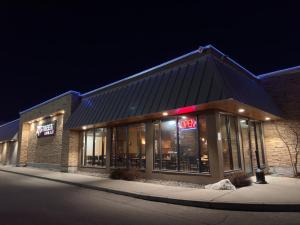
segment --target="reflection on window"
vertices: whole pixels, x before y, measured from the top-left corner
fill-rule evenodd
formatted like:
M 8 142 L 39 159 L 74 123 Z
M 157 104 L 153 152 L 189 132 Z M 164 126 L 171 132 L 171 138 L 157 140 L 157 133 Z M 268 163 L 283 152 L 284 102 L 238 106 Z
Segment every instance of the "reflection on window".
M 173 119 L 154 122 L 154 144 L 153 148 L 154 152 L 154 170 L 169 170 L 187 172 L 209 172 L 209 165 L 207 143 L 206 124 L 206 120 L 205 116 L 196 116 L 184 115 Z
M 128 130 L 129 137 L 128 138 L 129 143 L 128 141 L 129 150 L 128 155 L 129 163 L 130 167 L 143 168 L 145 168 L 146 157 L 145 150 L 145 143 L 146 145 L 145 138 L 145 128 L 144 124 L 137 124 L 139 125 L 134 125 L 129 127 Z
M 125 127 L 117 127 L 113 129 L 112 144 L 113 148 L 111 152 L 111 164 L 112 166 L 120 168 L 125 167 L 127 166 L 126 162 L 127 156 L 127 128 Z
M 83 132 L 83 144 L 82 165 L 84 166 L 100 166 L 104 167 L 105 165 L 106 153 L 106 129 L 104 128 L 101 128 L 97 129 L 93 129 Z
M 262 132 L 261 123 L 259 122 L 251 121 L 250 124 L 250 130 L 251 146 L 253 154 L 253 165 L 257 166 L 256 150 L 258 151 L 260 166 L 263 167 L 265 163 L 265 159 L 263 146 L 263 142 L 262 137 L 263 139 Z
M 112 167 L 122 168 L 127 167 L 132 167 L 144 169 L 146 166 L 146 156 L 145 147 L 146 143 L 145 136 L 145 124 L 135 124 L 137 125 L 132 125 L 128 127 L 127 126 L 121 127 L 117 127 L 113 128 L 112 139 L 111 163 Z
M 179 117 L 178 121 L 179 133 L 179 147 L 180 145 L 179 151 L 180 155 L 179 156 L 179 160 L 180 164 L 179 168 L 181 171 L 198 172 L 199 170 L 199 153 L 197 143 L 197 134 L 198 136 L 197 127 L 197 118 L 194 116 L 181 116 L 183 117 Z
M 240 150 L 238 141 L 237 136 L 237 129 L 236 118 L 231 116 L 225 115 L 221 115 L 221 133 L 222 139 L 223 153 L 223 157 L 224 171 L 240 169 L 241 167 L 240 154 Z
M 229 148 L 228 139 L 227 130 L 227 126 L 226 117 L 222 115 L 220 119 L 221 119 L 220 124 L 221 133 L 222 139 L 223 155 L 223 159 L 224 171 L 227 171 L 232 169 L 231 164 L 231 153 Z
M 154 151 L 154 169 L 157 170 L 161 169 L 161 161 L 160 146 L 161 141 L 160 140 L 160 123 L 159 121 L 154 123 L 154 147 L 153 145 Z
M 106 133 L 106 129 L 102 128 L 100 128 L 95 130 L 95 160 L 94 164 L 98 165 L 99 166 L 105 166 L 106 158 L 106 140 L 107 142 Z
M 208 148 L 207 131 L 206 118 L 204 115 L 200 115 L 199 117 L 198 115 L 199 136 L 200 154 L 200 161 L 201 163 L 200 168 L 200 172 L 209 172 L 209 161 Z
M 262 127 L 260 122 L 256 122 L 257 137 L 258 145 L 258 150 L 260 162 L 261 166 L 264 166 L 265 164 L 265 159 L 263 145 L 263 140 Z
M 237 137 L 237 126 L 236 121 L 237 121 L 235 117 L 230 116 L 229 119 L 229 128 L 231 148 L 232 158 L 233 169 L 241 169 L 240 152 L 239 145 Z
M 245 171 L 247 174 L 251 174 L 252 172 L 252 161 L 250 144 L 249 135 L 249 121 L 245 119 L 239 119 L 240 126 L 241 132 L 241 146 L 243 150 L 244 162 L 244 167 Z
M 177 134 L 176 125 L 176 120 L 170 120 L 168 121 L 162 121 L 161 124 L 161 141 L 162 161 L 162 169 L 173 170 L 177 170 L 177 137 L 176 132 Z

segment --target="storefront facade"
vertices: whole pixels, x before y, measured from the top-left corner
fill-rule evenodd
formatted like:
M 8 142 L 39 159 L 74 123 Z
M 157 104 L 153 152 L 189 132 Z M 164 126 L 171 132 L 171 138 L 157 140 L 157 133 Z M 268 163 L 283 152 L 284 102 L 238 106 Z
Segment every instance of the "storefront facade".
M 59 170 L 66 171 L 75 165 L 71 163 L 72 153 L 69 151 L 70 147 L 70 140 L 72 137 L 72 132 L 65 129 L 65 124 L 72 112 L 79 102 L 79 94 L 76 92 L 70 91 L 62 95 L 56 97 L 34 107 L 20 113 L 19 149 L 18 154 L 18 163 L 20 166 L 24 165 Z
M 143 177 L 151 179 L 164 179 L 206 184 L 217 181 L 233 173 L 242 171 L 252 176 L 257 166 L 269 172 L 269 161 L 273 165 L 273 147 L 270 143 L 268 124 L 282 120 L 281 110 L 261 80 L 211 46 L 207 46 L 143 72 L 85 94 L 71 91 L 24 111 L 20 113 L 17 162 L 22 165 L 54 169 L 72 172 L 80 171 L 102 173 L 108 173 L 117 168 L 133 169 Z
M 14 165 L 14 167 L 17 163 L 18 137 L 19 124 L 19 120 L 16 120 L 0 126 L 0 163 L 3 165 Z

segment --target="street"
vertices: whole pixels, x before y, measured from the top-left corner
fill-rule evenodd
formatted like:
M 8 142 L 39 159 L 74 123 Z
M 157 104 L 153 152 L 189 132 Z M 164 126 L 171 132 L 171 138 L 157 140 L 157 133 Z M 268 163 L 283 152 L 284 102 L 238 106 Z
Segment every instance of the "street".
M 227 211 L 206 209 L 173 205 L 169 204 L 152 202 L 98 191 L 81 188 L 74 186 L 10 173 L 0 172 L 0 225 L 7 225 L 15 224 L 22 225 L 42 225 L 53 224 L 58 225 L 62 224 L 83 225 L 95 224 L 108 225 L 129 225 L 140 224 L 144 225 L 153 224 L 173 225 L 182 224 L 186 225 L 191 224 L 199 225 L 204 224 L 212 224 L 219 225 L 224 224 L 239 225 L 250 224 L 263 225 L 267 224 L 274 225 L 276 224 L 281 225 L 300 224 L 300 213 L 241 212 L 237 211 Z

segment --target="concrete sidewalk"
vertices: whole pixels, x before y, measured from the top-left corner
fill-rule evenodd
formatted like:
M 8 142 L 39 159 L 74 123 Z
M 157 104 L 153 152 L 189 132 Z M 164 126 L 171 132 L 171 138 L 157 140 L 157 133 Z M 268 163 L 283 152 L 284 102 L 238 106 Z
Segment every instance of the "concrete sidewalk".
M 182 205 L 207 208 L 231 210 L 252 211 L 281 211 L 300 212 L 300 179 L 268 176 L 266 178 L 268 184 L 264 185 L 253 184 L 252 186 L 241 188 L 234 191 L 222 191 L 182 187 L 172 186 L 168 186 L 157 184 L 130 181 L 114 180 L 93 176 L 89 176 L 80 174 L 64 173 L 25 167 L 20 167 L 0 166 L 0 171 L 8 172 L 65 183 L 81 187 L 86 188 L 124 195 L 141 199 L 168 203 Z

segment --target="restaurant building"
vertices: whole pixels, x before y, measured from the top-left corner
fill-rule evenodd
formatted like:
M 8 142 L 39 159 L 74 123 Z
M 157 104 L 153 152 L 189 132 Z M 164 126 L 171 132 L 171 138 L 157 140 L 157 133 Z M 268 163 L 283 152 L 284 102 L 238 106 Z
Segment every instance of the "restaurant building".
M 272 153 L 274 149 L 274 136 L 268 134 L 272 131 L 271 121 L 283 121 L 284 114 L 275 94 L 271 91 L 272 87 L 263 76 L 256 76 L 216 49 L 209 45 L 165 63 L 132 76 L 84 94 L 70 91 L 31 108 L 20 113 L 18 143 L 18 166 L 24 165 L 73 172 L 79 171 L 105 173 L 117 168 L 133 168 L 145 178 L 174 180 L 198 183 L 209 183 L 217 181 L 233 173 L 243 171 L 252 176 L 258 165 L 267 172 L 272 168 L 273 173 L 279 166 L 274 158 L 286 154 L 284 147 L 280 149 L 278 155 Z
M 19 120 L 16 120 L 11 122 L 4 124 L 0 126 L 0 163 L 4 165 L 16 165 L 17 163 L 18 137 Z

